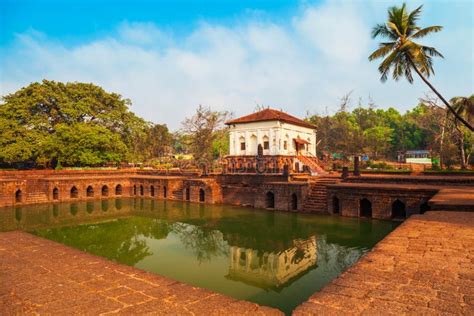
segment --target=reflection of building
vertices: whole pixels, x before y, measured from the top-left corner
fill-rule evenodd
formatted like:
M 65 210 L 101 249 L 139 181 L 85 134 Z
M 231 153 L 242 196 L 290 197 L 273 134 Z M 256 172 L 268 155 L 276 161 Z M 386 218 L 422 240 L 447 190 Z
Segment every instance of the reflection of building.
M 262 252 L 257 250 L 242 248 L 234 246 L 230 246 L 230 265 L 228 278 L 240 281 L 264 288 L 277 288 L 282 286 L 290 280 L 303 273 L 315 265 L 317 260 L 317 253 L 316 238 L 313 236 L 305 240 L 295 240 L 292 247 L 276 253 L 272 252 Z

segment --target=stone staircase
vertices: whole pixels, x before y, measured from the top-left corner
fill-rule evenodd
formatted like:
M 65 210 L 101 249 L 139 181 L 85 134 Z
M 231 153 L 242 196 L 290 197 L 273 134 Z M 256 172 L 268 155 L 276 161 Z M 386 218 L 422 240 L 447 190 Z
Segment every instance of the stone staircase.
M 298 155 L 297 158 L 298 160 L 309 168 L 311 172 L 311 174 L 323 175 L 328 173 L 320 166 L 319 159 L 313 156 L 308 156 Z
M 342 180 L 338 177 L 319 177 L 309 183 L 310 190 L 304 202 L 303 210 L 306 212 L 325 213 L 328 211 L 327 196 L 327 185 L 336 184 Z

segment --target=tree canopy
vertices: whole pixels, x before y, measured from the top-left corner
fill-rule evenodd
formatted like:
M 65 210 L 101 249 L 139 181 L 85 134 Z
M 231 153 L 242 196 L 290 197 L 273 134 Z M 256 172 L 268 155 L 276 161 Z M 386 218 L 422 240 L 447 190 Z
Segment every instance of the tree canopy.
M 0 162 L 5 163 L 25 162 L 40 163 L 54 166 L 58 160 L 61 164 L 87 166 L 129 160 L 135 160 L 161 152 L 149 139 L 155 137 L 168 137 L 167 128 L 163 125 L 155 126 L 137 116 L 129 110 L 130 100 L 122 98 L 119 94 L 109 93 L 94 84 L 84 83 L 66 83 L 44 80 L 40 83 L 34 83 L 2 98 L 0 105 L 0 148 Z M 164 136 L 157 136 L 161 131 Z

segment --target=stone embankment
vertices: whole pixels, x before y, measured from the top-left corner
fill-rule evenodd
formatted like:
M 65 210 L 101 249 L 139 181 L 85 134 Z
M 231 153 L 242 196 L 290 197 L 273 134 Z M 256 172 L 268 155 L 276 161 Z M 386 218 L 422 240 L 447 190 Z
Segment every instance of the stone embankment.
M 240 301 L 208 290 L 187 285 L 177 281 L 120 264 L 70 248 L 61 244 L 31 235 L 27 233 L 15 231 L 15 232 L 0 233 L 0 315 L 19 315 L 30 314 L 53 315 L 106 315 L 110 314 L 131 315 L 146 314 L 165 315 L 283 315 L 280 311 L 245 301 Z
M 474 212 L 431 212 L 421 215 L 413 215 L 378 244 L 368 254 L 324 288 L 312 296 L 295 310 L 294 315 L 400 315 L 404 314 L 441 315 L 455 314 L 460 315 L 474 315 Z

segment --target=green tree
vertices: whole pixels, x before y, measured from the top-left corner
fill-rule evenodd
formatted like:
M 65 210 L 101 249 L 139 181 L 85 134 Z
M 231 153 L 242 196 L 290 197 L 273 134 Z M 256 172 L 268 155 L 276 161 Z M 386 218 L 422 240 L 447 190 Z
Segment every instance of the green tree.
M 106 92 L 102 88 L 92 84 L 84 83 L 66 83 L 44 80 L 40 83 L 34 83 L 2 98 L 0 105 L 0 145 L 4 150 L 0 151 L 0 162 L 11 163 L 27 161 L 40 162 L 50 162 L 53 166 L 55 161 L 59 160 L 67 164 L 95 165 L 109 162 L 116 162 L 124 160 L 130 153 L 134 153 L 134 141 L 139 133 L 147 129 L 147 123 L 128 110 L 130 100 L 122 98 L 119 94 Z
M 393 131 L 390 127 L 382 126 L 375 126 L 364 131 L 365 136 L 368 144 L 368 150 L 370 150 L 376 159 L 378 158 L 380 153 L 385 153 L 391 150 L 390 149 Z
M 379 66 L 379 70 L 381 74 L 381 81 L 386 82 L 390 70 L 395 81 L 404 76 L 411 83 L 413 82 L 412 71 L 413 69 L 418 75 L 443 102 L 452 114 L 461 122 L 472 131 L 474 130 L 471 124 L 461 117 L 427 79 L 430 75 L 434 73 L 432 61 L 432 57 L 442 57 L 444 56 L 433 47 L 422 45 L 414 41 L 434 32 L 438 32 L 442 30 L 442 26 L 430 26 L 423 29 L 416 25 L 421 12 L 422 6 L 420 6 L 411 12 L 408 12 L 404 3 L 401 7 L 392 7 L 388 9 L 388 21 L 384 24 L 379 24 L 374 27 L 372 33 L 373 38 L 380 36 L 388 39 L 390 41 L 380 43 L 379 48 L 372 53 L 369 57 L 370 61 L 381 58 L 385 58 Z

